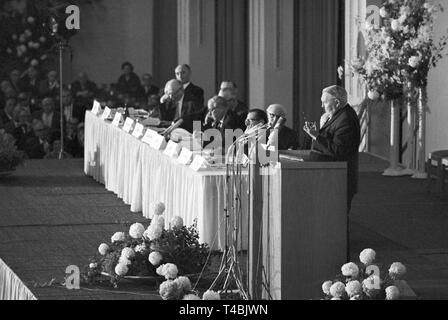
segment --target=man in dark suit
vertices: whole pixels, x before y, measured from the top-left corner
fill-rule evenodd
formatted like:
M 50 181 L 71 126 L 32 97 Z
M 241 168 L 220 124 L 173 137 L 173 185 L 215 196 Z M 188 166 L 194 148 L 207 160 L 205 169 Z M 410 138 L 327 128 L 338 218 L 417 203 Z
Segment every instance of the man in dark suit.
M 193 121 L 202 121 L 203 117 L 205 116 L 206 110 L 195 97 L 185 95 L 184 88 L 181 82 L 175 79 L 167 82 L 165 89 L 165 94 L 161 99 L 160 114 L 160 118 L 162 122 L 162 125 L 169 126 L 171 125 L 170 129 L 164 133 L 169 135 L 174 129 L 179 128 L 185 129 L 191 133 L 193 132 Z
M 143 100 L 147 101 L 150 96 L 154 95 L 158 95 L 160 90 L 158 87 L 153 84 L 153 79 L 151 74 L 147 73 L 142 75 L 142 82 L 140 87 L 137 93 L 137 99 L 139 100 Z
M 297 132 L 296 132 L 285 125 L 287 118 L 287 114 L 286 109 L 283 105 L 277 104 L 273 104 L 268 107 L 267 111 L 268 119 L 268 123 L 270 127 L 268 134 L 268 145 L 273 146 L 278 146 L 278 150 L 287 150 L 291 149 L 295 150 L 299 148 L 299 141 Z
M 215 129 L 219 131 L 222 142 L 222 149 L 224 154 L 228 148 L 232 145 L 235 140 L 244 133 L 239 126 L 239 117 L 230 108 L 228 104 L 227 105 L 227 100 L 219 96 L 215 96 L 208 101 L 208 112 L 206 117 L 204 123 L 202 130 L 204 132 L 209 129 Z M 213 141 L 204 141 L 204 148 Z M 228 137 L 228 133 L 232 133 L 232 135 Z
M 238 99 L 238 90 L 237 86 L 234 82 L 228 81 L 222 81 L 220 88 L 219 96 L 225 98 L 230 109 L 235 113 L 238 118 L 239 122 L 239 126 L 242 130 L 246 130 L 245 121 L 249 110 L 247 105 L 243 102 Z
M 84 122 L 86 109 L 85 104 L 81 103 L 75 99 L 74 99 L 70 90 L 64 88 L 63 92 L 62 93 L 62 100 L 64 116 L 65 121 L 69 121 L 75 118 L 81 122 Z
M 39 120 L 43 123 L 45 127 L 49 129 L 50 142 L 52 142 L 59 137 L 61 128 L 60 123 L 60 113 L 55 111 L 55 104 L 52 98 L 49 97 L 42 100 L 42 111 L 38 111 L 33 114 L 33 119 Z
M 184 64 L 176 67 L 175 71 L 176 79 L 181 82 L 184 88 L 185 96 L 188 101 L 193 100 L 198 101 L 201 106 L 204 106 L 204 90 L 201 88 L 195 85 L 191 82 L 192 71 L 190 65 Z
M 321 125 L 321 129 L 319 131 L 306 123 L 304 130 L 313 140 L 312 145 L 311 160 L 322 161 L 342 161 L 347 162 L 348 167 L 347 186 L 347 205 L 348 213 L 350 212 L 352 199 L 358 190 L 358 179 L 360 132 L 360 125 L 358 117 L 356 113 L 348 103 L 346 90 L 339 86 L 332 86 L 324 89 L 321 97 L 322 107 L 325 111 Z
M 88 106 L 92 102 L 94 97 L 98 90 L 97 86 L 94 82 L 89 80 L 87 75 L 84 71 L 78 74 L 78 80 L 71 84 L 71 92 L 74 99 Z

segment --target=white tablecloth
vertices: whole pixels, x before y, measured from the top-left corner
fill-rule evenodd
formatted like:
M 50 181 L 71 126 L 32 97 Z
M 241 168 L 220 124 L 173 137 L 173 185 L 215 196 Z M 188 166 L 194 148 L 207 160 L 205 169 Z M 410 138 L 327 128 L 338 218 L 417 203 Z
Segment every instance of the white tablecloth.
M 0 259 L 0 300 L 37 300 L 36 298 L 15 273 L 6 265 L 2 259 Z
M 131 212 L 142 212 L 145 217 L 152 219 L 151 204 L 155 202 L 162 202 L 166 204 L 165 221 L 166 225 L 175 216 L 181 216 L 187 226 L 192 225 L 197 218 L 200 242 L 208 243 L 213 250 L 223 249 L 225 240 L 224 232 L 225 220 L 224 208 L 225 204 L 225 171 L 221 170 L 204 171 L 196 172 L 186 166 L 178 164 L 175 160 L 152 148 L 119 128 L 87 111 L 85 123 L 85 150 L 84 167 L 85 173 L 104 185 L 108 190 L 113 192 L 127 204 L 131 205 Z M 247 222 L 244 218 L 242 229 L 245 235 L 247 228 Z M 242 245 L 246 248 L 246 240 Z

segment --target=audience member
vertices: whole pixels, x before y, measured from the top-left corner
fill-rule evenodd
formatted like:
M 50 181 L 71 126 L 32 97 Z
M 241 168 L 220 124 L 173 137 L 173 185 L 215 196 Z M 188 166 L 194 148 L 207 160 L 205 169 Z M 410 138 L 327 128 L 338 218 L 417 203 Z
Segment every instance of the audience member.
M 29 159 L 43 159 L 50 151 L 51 146 L 49 140 L 49 135 L 48 130 L 45 126 L 42 121 L 36 119 L 33 123 L 33 133 L 27 140 L 25 146 L 25 151 Z
M 56 101 L 59 94 L 59 86 L 60 86 L 59 82 L 57 78 L 58 77 L 58 73 L 56 71 L 52 70 L 53 71 L 49 71 L 47 75 L 47 79 L 41 81 L 39 85 L 39 95 L 41 98 L 45 97 L 49 97 L 56 98 Z
M 77 102 L 73 97 L 71 91 L 65 88 L 64 88 L 62 92 L 62 101 L 64 117 L 65 120 L 68 121 L 74 118 L 79 119 L 79 121 L 84 122 L 85 116 L 85 112 L 86 110 L 83 104 L 77 103 Z
M 123 63 L 121 68 L 123 73 L 119 78 L 117 84 L 117 89 L 119 96 L 127 94 L 135 98 L 140 87 L 140 80 L 138 76 L 134 72 L 134 68 L 132 64 L 128 62 Z
M 22 89 L 20 84 L 21 80 L 21 74 L 20 70 L 16 69 L 13 69 L 10 73 L 9 81 L 12 87 L 15 91 L 17 93 L 21 91 Z
M 71 84 L 71 91 L 73 98 L 81 103 L 86 105 L 90 105 L 94 97 L 98 90 L 97 86 L 94 82 L 89 80 L 87 74 L 84 72 L 80 72 L 78 76 L 78 80 L 77 80 Z
M 0 118 L 1 118 L 4 125 L 13 120 L 13 111 L 17 104 L 17 102 L 16 98 L 12 97 L 8 97 L 10 98 L 7 98 L 3 110 L 0 110 Z
M 22 78 L 21 83 L 22 90 L 28 93 L 33 97 L 37 97 L 40 95 L 39 90 L 40 83 L 39 74 L 38 70 L 34 67 L 30 67 L 25 73 L 25 76 Z
M 159 88 L 153 84 L 153 80 L 152 75 L 147 73 L 142 76 L 142 82 L 140 87 L 137 93 L 137 98 L 140 99 L 144 98 L 146 100 L 152 95 L 157 95 L 159 92 Z
M 19 93 L 17 100 L 18 105 L 25 109 L 31 114 L 37 111 L 38 111 L 38 106 L 32 101 L 31 94 L 27 92 L 24 91 Z
M 246 128 L 247 131 L 252 129 L 258 126 L 262 126 L 268 123 L 268 120 L 267 115 L 265 111 L 260 109 L 250 109 L 248 113 L 245 122 Z
M 49 134 L 50 142 L 58 138 L 60 134 L 60 114 L 55 111 L 55 106 L 54 101 L 51 97 L 47 97 L 42 100 L 42 110 L 38 111 L 33 114 L 33 119 L 41 120 L 45 127 L 49 129 Z

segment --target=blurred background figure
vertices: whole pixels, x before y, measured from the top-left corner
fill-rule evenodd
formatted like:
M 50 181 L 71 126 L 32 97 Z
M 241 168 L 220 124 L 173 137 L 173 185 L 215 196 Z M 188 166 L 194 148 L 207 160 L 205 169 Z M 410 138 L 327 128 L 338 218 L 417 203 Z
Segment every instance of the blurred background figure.
M 121 67 L 122 73 L 118 80 L 116 90 L 117 88 L 119 98 L 122 99 L 124 95 L 127 95 L 135 98 L 140 88 L 140 80 L 136 73 L 134 73 L 134 66 L 129 62 L 124 62 Z
M 160 89 L 156 86 L 153 83 L 153 78 L 151 74 L 147 73 L 142 76 L 142 79 L 141 86 L 139 89 L 137 93 L 137 99 L 143 99 L 147 100 L 151 95 L 156 95 L 158 94 Z
M 33 132 L 27 140 L 24 148 L 27 155 L 29 159 L 43 159 L 49 153 L 51 149 L 51 145 L 49 139 L 48 128 L 46 128 L 42 121 L 36 119 L 33 123 Z
M 97 86 L 92 80 L 91 82 L 85 72 L 79 72 L 78 79 L 71 84 L 70 89 L 72 96 L 75 100 L 81 104 L 87 105 L 91 105 L 93 103 L 93 99 L 96 94 L 98 90 Z
M 41 98 L 47 97 L 51 97 L 58 101 L 59 93 L 59 86 L 60 86 L 58 78 L 58 74 L 56 71 L 52 70 L 48 72 L 47 77 L 46 79 L 41 81 L 39 85 L 39 94 Z

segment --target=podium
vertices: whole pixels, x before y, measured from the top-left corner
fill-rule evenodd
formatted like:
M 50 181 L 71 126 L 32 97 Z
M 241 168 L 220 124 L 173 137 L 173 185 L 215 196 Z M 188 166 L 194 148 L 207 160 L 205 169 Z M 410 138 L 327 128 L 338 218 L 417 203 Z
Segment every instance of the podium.
M 261 223 L 254 223 L 261 228 L 252 234 L 251 245 L 256 247 L 250 248 L 252 255 L 252 268 L 248 267 L 254 272 L 252 279 L 257 279 L 255 288 L 258 292 L 252 295 L 264 299 L 287 300 L 319 299 L 323 297 L 321 286 L 324 281 L 331 279 L 340 272 L 341 266 L 346 262 L 347 240 L 347 164 L 343 162 L 307 162 L 307 153 L 301 152 L 287 152 L 287 158 L 281 156 L 277 165 L 261 169 L 261 198 L 257 200 L 263 205 L 260 214 Z M 253 202 L 260 196 L 254 195 Z M 305 162 L 293 159 L 303 158 Z M 252 221 L 258 221 L 255 215 Z

